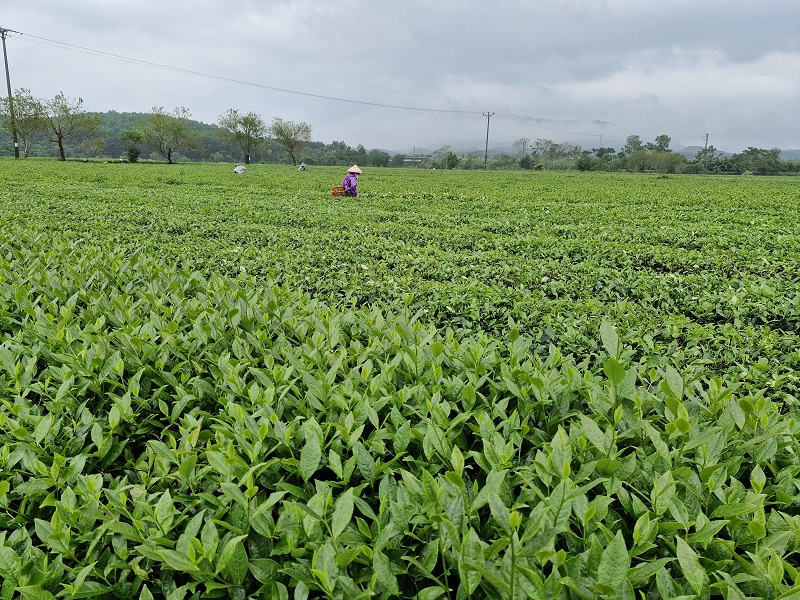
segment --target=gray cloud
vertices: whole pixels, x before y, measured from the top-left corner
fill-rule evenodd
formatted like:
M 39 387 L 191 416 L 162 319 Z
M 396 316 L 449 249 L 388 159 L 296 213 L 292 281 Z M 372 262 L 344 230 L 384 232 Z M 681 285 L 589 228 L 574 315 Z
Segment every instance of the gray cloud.
M 675 146 L 700 144 L 705 132 L 716 147 L 737 152 L 749 146 L 800 148 L 799 88 L 796 75 L 800 67 L 800 15 L 795 0 L 710 0 L 702 3 L 686 0 L 501 0 L 491 3 L 463 0 L 384 2 L 373 0 L 291 0 L 255 1 L 184 0 L 111 3 L 104 0 L 28 0 L 4 8 L 2 26 L 28 34 L 8 39 L 12 86 L 30 88 L 36 96 L 51 97 L 60 91 L 83 98 L 92 110 L 148 111 L 152 106 L 185 106 L 200 120 L 213 123 L 224 110 L 233 107 L 312 124 L 315 139 L 394 149 L 459 144 L 483 147 L 486 126 L 485 111 L 497 113 L 491 124 L 491 145 L 506 146 L 519 137 L 555 139 L 592 147 L 599 143 L 621 146 L 626 135 L 636 134 L 647 140 L 666 132 Z M 54 45 L 42 38 L 179 69 L 170 70 Z M 471 111 L 467 114 L 381 108 L 356 102 L 453 111 Z

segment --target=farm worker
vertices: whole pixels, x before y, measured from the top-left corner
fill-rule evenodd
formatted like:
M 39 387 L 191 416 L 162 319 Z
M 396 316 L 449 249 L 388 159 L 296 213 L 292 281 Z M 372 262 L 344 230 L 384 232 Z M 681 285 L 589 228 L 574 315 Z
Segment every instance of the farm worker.
M 246 172 L 246 167 L 240 164 L 237 164 L 234 169 L 234 172 L 238 174 L 242 174 Z
M 306 170 L 306 166 L 305 162 L 301 162 L 301 163 L 299 167 L 299 171 L 301 172 Z
M 359 194 L 357 189 L 358 177 L 362 172 L 357 165 L 354 165 L 348 169 L 348 173 L 343 180 L 342 187 L 344 188 L 346 196 L 357 197 Z

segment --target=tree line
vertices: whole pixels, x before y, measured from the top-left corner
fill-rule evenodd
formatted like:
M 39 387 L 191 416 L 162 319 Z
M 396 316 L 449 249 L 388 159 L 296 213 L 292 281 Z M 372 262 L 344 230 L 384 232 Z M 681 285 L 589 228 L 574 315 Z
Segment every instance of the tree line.
M 312 141 L 312 126 L 303 122 L 297 123 L 276 117 L 269 123 L 256 113 L 232 108 L 221 114 L 216 124 L 208 125 L 192 119 L 191 111 L 181 106 L 169 111 L 163 107 L 153 107 L 149 113 L 121 113 L 114 111 L 95 113 L 86 111 L 82 98 L 68 98 L 62 93 L 51 99 L 36 98 L 28 89 L 17 89 L 10 103 L 7 97 L 0 100 L 0 127 L 5 133 L 17 135 L 21 157 L 38 156 L 56 157 L 63 161 L 72 158 L 101 158 L 131 162 L 142 160 L 157 160 L 169 162 L 192 161 L 290 163 L 326 164 L 335 165 L 357 162 L 367 165 L 388 166 L 390 154 L 379 150 L 368 151 L 362 146 L 352 148 L 343 142 L 335 141 L 329 144 Z M 0 137 L 0 153 L 13 153 L 12 135 Z
M 321 165 L 343 165 L 356 163 L 360 165 L 444 169 L 514 169 L 736 174 L 770 175 L 800 172 L 800 161 L 781 160 L 779 149 L 750 148 L 738 154 L 727 155 L 710 146 L 699 151 L 691 160 L 669 149 L 671 138 L 665 134 L 657 136 L 653 142 L 645 142 L 637 135 L 629 135 L 620 151 L 610 147 L 584 149 L 573 143 L 558 143 L 551 140 L 521 138 L 513 142 L 513 153 L 495 155 L 489 161 L 479 149 L 457 152 L 446 144 L 428 156 L 392 155 L 381 149 L 368 150 L 360 144 L 354 148 L 339 140 L 328 144 L 312 140 L 312 126 L 305 122 L 296 123 L 275 116 L 269 124 L 259 113 L 231 108 L 222 113 L 215 124 L 206 124 L 192 119 L 191 111 L 181 106 L 169 111 L 163 107 L 153 107 L 149 113 L 87 112 L 81 98 L 68 98 L 61 92 L 53 98 L 37 98 L 26 88 L 15 90 L 11 103 L 7 98 L 0 99 L 0 128 L 8 134 L 15 133 L 23 159 L 32 156 L 55 156 L 61 160 L 98 158 L 136 162 L 140 160 L 178 161 L 251 162 Z M 12 136 L 0 135 L 0 154 L 13 153 Z
M 586 149 L 571 142 L 559 143 L 546 139 L 521 138 L 512 142 L 513 154 L 498 154 L 486 162 L 484 151 L 477 148 L 467 152 L 458 153 L 449 145 L 443 146 L 421 160 L 416 166 L 439 169 L 511 169 L 651 172 L 659 173 L 734 174 L 774 175 L 800 173 L 800 160 L 784 160 L 780 158 L 780 148 L 762 149 L 751 147 L 741 153 L 728 155 L 711 146 L 698 151 L 692 159 L 674 152 L 669 148 L 671 139 L 667 134 L 656 136 L 654 142 L 644 142 L 639 135 L 629 135 L 620 151 L 610 147 Z M 391 166 L 403 166 L 402 161 L 409 159 L 404 156 L 394 156 Z

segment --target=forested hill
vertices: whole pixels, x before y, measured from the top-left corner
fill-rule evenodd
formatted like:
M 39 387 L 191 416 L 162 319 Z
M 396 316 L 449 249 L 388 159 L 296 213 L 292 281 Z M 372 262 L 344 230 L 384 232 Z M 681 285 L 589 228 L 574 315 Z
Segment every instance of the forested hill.
M 123 131 L 144 126 L 147 115 L 143 113 L 109 111 L 102 113 L 87 113 L 99 117 L 100 127 L 94 135 L 76 134 L 65 139 L 66 158 L 98 158 L 119 159 L 125 156 L 130 144 L 120 139 Z M 189 127 L 200 134 L 203 147 L 198 151 L 189 151 L 173 159 L 178 160 L 222 162 L 238 162 L 244 160 L 240 150 L 223 140 L 216 125 L 189 120 Z M 368 165 L 366 158 L 368 151 L 362 146 L 352 148 L 344 142 L 336 141 L 330 143 L 312 142 L 307 145 L 299 158 L 310 164 L 327 164 L 332 165 L 360 163 Z M 284 149 L 273 140 L 266 139 L 259 155 L 253 157 L 252 162 L 273 163 L 289 163 L 289 158 Z M 58 157 L 56 142 L 51 141 L 52 135 L 46 132 L 35 137 L 31 144 L 30 157 Z M 0 130 L 0 155 L 13 155 L 12 137 L 7 130 Z M 162 156 L 153 149 L 142 147 L 141 159 L 163 160 Z M 382 153 L 387 162 L 389 158 L 387 153 Z

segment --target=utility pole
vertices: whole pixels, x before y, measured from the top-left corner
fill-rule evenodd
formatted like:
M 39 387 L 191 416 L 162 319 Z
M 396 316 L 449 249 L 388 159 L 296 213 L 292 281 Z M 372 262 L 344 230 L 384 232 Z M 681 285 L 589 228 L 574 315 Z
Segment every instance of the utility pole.
M 704 141 L 705 139 L 704 145 L 704 149 L 707 149 L 708 145 L 708 140 L 709 134 L 707 133 L 705 134 L 704 135 Z
M 487 170 L 488 160 L 488 151 L 489 129 L 489 123 L 490 117 L 495 114 L 492 112 L 487 112 L 482 115 L 487 117 L 487 130 L 486 137 L 485 158 L 484 169 Z
M 6 37 L 8 32 L 20 33 L 9 29 L 0 27 L 0 36 L 2 39 L 2 43 L 4 58 L 8 96 L 9 111 L 12 133 L 12 137 L 14 145 L 14 153 L 15 159 L 19 159 L 19 148 L 15 116 L 14 112 L 12 90 L 11 86 L 6 48 Z

